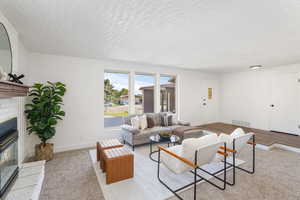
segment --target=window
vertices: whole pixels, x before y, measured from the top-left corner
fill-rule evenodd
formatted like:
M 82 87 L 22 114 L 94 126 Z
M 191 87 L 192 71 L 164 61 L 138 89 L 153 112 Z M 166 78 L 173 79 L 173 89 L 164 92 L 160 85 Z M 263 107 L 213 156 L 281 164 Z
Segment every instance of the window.
M 122 124 L 122 117 L 128 115 L 129 107 L 129 74 L 125 73 L 104 72 L 104 127 L 109 127 L 118 126 Z
M 106 71 L 108 72 L 104 72 L 104 128 L 113 127 L 117 127 L 123 124 L 123 117 L 129 114 L 135 114 L 152 113 L 157 111 L 164 112 L 169 112 L 176 113 L 176 76 L 168 75 L 158 75 L 143 73 L 135 73 L 113 72 Z M 156 91 L 156 77 L 158 77 L 158 84 L 160 84 L 160 91 Z M 134 82 L 134 85 L 130 84 Z
M 160 111 L 163 112 L 169 112 L 176 113 L 176 76 L 162 75 L 160 77 Z
M 135 113 L 138 114 L 149 113 L 153 113 L 154 111 L 154 91 L 155 79 L 153 75 L 141 74 L 136 74 L 135 77 L 135 89 L 134 93 L 135 97 Z

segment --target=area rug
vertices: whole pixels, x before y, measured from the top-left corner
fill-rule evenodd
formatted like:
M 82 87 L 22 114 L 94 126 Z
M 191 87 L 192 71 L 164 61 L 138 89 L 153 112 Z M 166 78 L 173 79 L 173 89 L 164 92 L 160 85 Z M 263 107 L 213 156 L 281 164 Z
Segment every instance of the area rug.
M 149 159 L 149 157 L 134 151 L 134 178 L 107 185 L 106 180 L 105 173 L 102 172 L 99 167 L 99 163 L 96 158 L 96 149 L 89 151 L 91 159 L 100 186 L 103 192 L 103 194 L 106 200 L 135 200 L 139 199 L 144 200 L 163 200 L 175 196 L 158 181 L 157 176 L 157 163 L 156 163 Z M 175 174 L 166 168 L 161 164 L 161 179 L 166 180 L 171 188 L 175 189 L 187 184 L 193 181 L 193 174 L 188 172 L 180 175 Z M 221 162 L 207 165 L 202 168 L 212 173 L 213 173 L 221 169 L 225 165 Z M 199 171 L 199 174 L 207 179 L 211 179 L 212 177 Z M 245 162 L 241 160 L 237 160 L 236 162 L 239 166 Z M 202 181 L 197 184 L 204 183 Z

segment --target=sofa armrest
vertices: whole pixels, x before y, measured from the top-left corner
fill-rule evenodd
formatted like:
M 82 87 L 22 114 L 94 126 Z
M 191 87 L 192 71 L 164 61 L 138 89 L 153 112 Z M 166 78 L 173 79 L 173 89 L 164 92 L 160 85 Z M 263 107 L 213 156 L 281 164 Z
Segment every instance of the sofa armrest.
M 138 134 L 140 131 L 139 129 L 135 129 L 131 126 L 127 124 L 123 124 L 122 126 L 121 124 L 121 128 L 126 131 L 130 132 L 134 135 Z
M 177 121 L 177 125 L 186 126 L 190 126 L 190 122 L 179 120 Z

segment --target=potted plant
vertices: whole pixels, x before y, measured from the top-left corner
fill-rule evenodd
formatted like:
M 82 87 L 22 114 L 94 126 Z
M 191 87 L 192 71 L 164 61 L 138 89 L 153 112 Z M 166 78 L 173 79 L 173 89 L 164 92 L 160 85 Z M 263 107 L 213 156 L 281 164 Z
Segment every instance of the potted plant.
M 30 103 L 25 105 L 25 112 L 29 125 L 27 128 L 29 134 L 34 133 L 38 136 L 41 141 L 41 143 L 35 146 L 35 156 L 37 160 L 44 160 L 48 161 L 53 159 L 53 144 L 46 142 L 54 136 L 56 132 L 55 128 L 58 122 L 58 120 L 62 120 L 62 118 L 65 114 L 61 107 L 63 104 L 63 97 L 66 91 L 65 84 L 58 82 L 54 83 L 50 82 L 45 83 L 47 84 L 42 84 L 38 83 L 34 84 L 32 88 L 29 92 L 29 96 L 33 97 Z

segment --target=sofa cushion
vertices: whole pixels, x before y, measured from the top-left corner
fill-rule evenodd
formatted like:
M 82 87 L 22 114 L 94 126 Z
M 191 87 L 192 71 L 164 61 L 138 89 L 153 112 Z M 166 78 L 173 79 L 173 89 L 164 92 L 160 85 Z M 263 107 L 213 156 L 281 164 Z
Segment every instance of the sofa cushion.
M 140 134 L 149 134 L 147 135 L 152 134 L 159 134 L 161 132 L 169 132 L 171 133 L 173 129 L 172 127 L 168 127 L 154 126 L 156 127 L 145 129 L 146 130 L 142 130 L 141 129 Z

